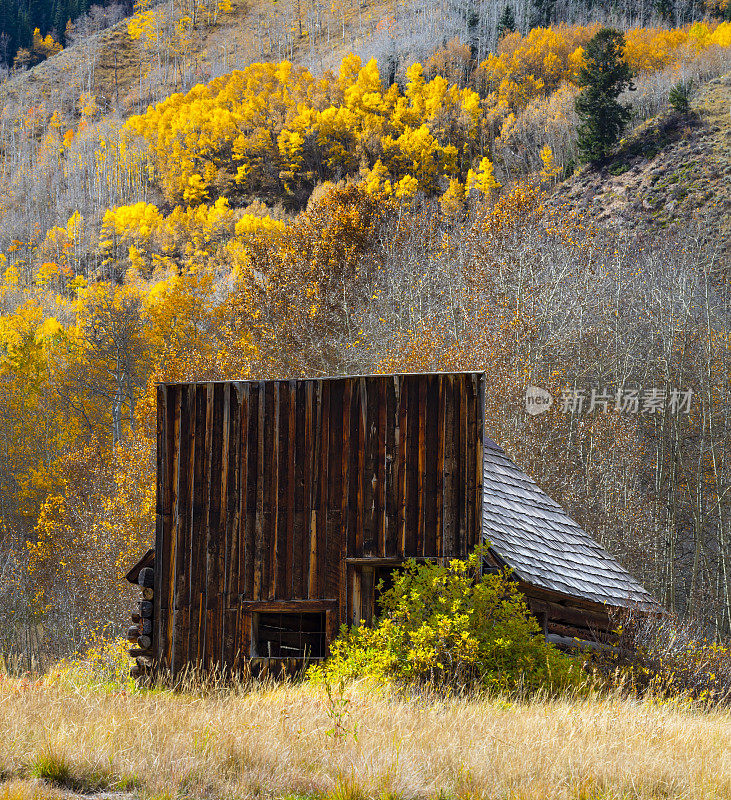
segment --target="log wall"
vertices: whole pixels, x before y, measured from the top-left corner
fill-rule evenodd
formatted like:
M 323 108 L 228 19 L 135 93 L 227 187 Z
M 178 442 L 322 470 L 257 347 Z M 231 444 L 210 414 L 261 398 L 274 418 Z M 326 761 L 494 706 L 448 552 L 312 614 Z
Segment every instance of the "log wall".
M 388 565 L 407 557 L 430 558 L 465 556 L 475 545 L 480 533 L 484 374 L 460 373 L 281 381 L 169 384 L 158 387 L 157 508 L 153 647 L 158 659 L 175 673 L 189 665 L 238 667 L 251 653 L 251 616 L 257 609 L 326 612 L 328 640 L 336 633 L 341 622 L 357 620 L 365 592 L 373 591 L 374 576 L 368 564 Z

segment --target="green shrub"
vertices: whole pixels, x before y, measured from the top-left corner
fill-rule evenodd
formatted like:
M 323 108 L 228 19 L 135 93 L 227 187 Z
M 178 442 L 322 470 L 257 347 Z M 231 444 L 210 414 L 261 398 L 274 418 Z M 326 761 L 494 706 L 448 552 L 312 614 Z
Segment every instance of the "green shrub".
M 688 114 L 690 110 L 690 103 L 693 93 L 693 80 L 682 80 L 673 86 L 669 93 L 668 99 L 671 106 L 676 112 L 683 114 Z
M 585 676 L 580 665 L 545 642 L 535 619 L 530 615 L 524 597 L 506 573 L 479 575 L 481 556 L 479 550 L 465 561 L 453 560 L 447 565 L 407 563 L 402 571 L 395 573 L 393 586 L 381 598 L 382 615 L 374 627 L 360 626 L 342 629 L 340 637 L 331 645 L 331 656 L 323 666 L 311 669 L 310 679 L 329 681 L 366 677 L 410 686 L 424 684 L 447 688 L 477 688 L 505 692 L 544 690 L 555 691 L 580 684 Z

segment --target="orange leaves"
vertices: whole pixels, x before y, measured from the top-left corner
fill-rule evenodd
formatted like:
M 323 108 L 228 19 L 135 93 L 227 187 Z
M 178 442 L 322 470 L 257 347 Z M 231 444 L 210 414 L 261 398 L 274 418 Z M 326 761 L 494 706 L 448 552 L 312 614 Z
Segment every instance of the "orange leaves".
M 374 199 L 361 187 L 351 185 L 344 188 L 330 187 L 274 239 L 255 238 L 237 265 L 238 282 L 227 306 L 227 318 L 241 320 L 240 326 L 251 331 L 257 352 L 259 374 L 271 376 L 289 373 L 314 374 L 337 370 L 339 364 L 337 350 L 333 345 L 353 323 L 353 314 L 363 301 L 379 224 L 388 208 L 387 201 Z

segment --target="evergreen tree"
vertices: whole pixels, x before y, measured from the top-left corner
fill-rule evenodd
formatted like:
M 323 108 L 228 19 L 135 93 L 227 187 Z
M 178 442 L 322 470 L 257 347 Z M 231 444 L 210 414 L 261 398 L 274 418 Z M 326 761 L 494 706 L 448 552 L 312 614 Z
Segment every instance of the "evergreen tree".
M 692 80 L 681 80 L 670 89 L 669 96 L 669 102 L 673 110 L 681 114 L 688 114 L 690 111 L 690 101 L 692 97 L 694 87 Z
M 534 11 L 531 18 L 531 27 L 548 27 L 553 20 L 555 7 L 557 0 L 533 0 Z
M 655 0 L 655 8 L 657 12 L 664 21 L 671 24 L 674 23 L 674 5 L 672 0 Z
M 630 107 L 617 101 L 618 96 L 627 88 L 632 89 L 632 71 L 623 59 L 624 35 L 619 31 L 604 27 L 588 42 L 585 52 L 585 64 L 579 72 L 577 84 L 583 88 L 576 100 L 575 107 L 581 122 L 578 139 L 579 149 L 585 160 L 595 162 L 601 160 L 618 140 L 630 117 Z
M 499 38 L 508 33 L 515 32 L 517 29 L 514 13 L 512 8 L 508 3 L 505 7 L 499 19 L 497 26 L 497 34 Z

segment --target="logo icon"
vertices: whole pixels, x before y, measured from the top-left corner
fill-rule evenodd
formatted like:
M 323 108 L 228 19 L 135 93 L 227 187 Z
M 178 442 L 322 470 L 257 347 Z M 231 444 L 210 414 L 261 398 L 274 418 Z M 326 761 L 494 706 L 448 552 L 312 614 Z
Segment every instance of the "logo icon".
M 553 397 L 548 391 L 542 388 L 533 386 L 529 386 L 526 391 L 525 404 L 526 412 L 530 415 L 536 416 L 548 410 L 553 402 Z

